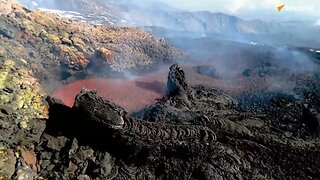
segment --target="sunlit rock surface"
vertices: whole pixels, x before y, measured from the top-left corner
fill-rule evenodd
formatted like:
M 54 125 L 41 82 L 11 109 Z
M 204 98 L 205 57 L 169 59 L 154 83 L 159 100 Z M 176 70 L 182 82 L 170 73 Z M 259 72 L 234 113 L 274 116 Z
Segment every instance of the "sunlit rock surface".
M 6 114 L 6 113 L 10 114 L 11 113 L 15 114 L 16 121 L 24 128 L 28 128 L 28 122 L 34 119 L 48 118 L 47 109 L 42 98 L 44 94 L 41 88 L 39 83 L 32 75 L 29 71 L 18 66 L 17 66 L 13 60 L 5 60 L 0 68 L 0 91 L 2 92 L 0 96 L 0 105 L 2 113 Z M 6 111 L 6 107 L 8 108 Z
M 4 14 L 0 18 L 0 32 L 1 36 L 0 47 L 0 55 L 6 57 L 14 59 L 23 59 L 27 68 L 32 70 L 36 78 L 38 78 L 41 84 L 45 84 L 45 88 L 51 90 L 63 80 L 77 76 L 84 76 L 90 71 L 90 75 L 98 74 L 107 75 L 111 75 L 113 71 L 120 72 L 128 70 L 132 71 L 136 70 L 141 71 L 147 66 L 154 66 L 184 57 L 184 53 L 168 44 L 167 42 L 157 38 L 146 32 L 137 28 L 123 28 L 92 25 L 81 22 L 63 18 L 55 14 L 38 11 L 30 11 L 10 1 L 1 1 L 4 8 Z M 104 63 L 100 63 L 99 66 L 95 66 L 95 62 L 99 61 L 100 57 Z M 103 54 L 99 57 L 99 52 Z

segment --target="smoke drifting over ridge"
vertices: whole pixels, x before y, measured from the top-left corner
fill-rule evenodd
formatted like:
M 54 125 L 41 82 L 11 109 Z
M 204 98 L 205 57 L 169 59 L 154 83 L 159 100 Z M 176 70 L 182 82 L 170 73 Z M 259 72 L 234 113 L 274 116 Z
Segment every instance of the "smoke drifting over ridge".
M 212 1 L 207 0 L 195 1 L 190 0 L 184 1 L 178 0 L 174 1 L 162 0 L 154 1 L 140 0 L 104 1 L 100 0 L 88 1 L 84 0 L 78 1 L 64 1 L 68 6 L 62 5 L 61 1 L 56 0 L 44 1 L 36 1 L 36 6 L 32 1 L 22 0 L 34 7 L 55 8 L 65 10 L 75 10 L 88 11 L 95 15 L 87 17 L 92 18 L 100 16 L 106 19 L 118 18 L 118 20 L 111 20 L 112 24 L 106 25 L 131 26 L 137 26 L 146 29 L 160 38 L 165 38 L 173 44 L 187 51 L 191 56 L 184 61 L 178 61 L 187 66 L 209 66 L 213 68 L 194 67 L 202 74 L 213 74 L 211 85 L 216 85 L 218 80 L 221 86 L 236 89 L 240 83 L 253 81 L 253 84 L 260 84 L 260 90 L 281 91 L 292 94 L 297 87 L 297 81 L 292 77 L 306 76 L 304 75 L 318 73 L 319 62 L 315 56 L 320 48 L 320 43 L 317 29 L 314 16 L 318 13 L 317 9 L 319 5 L 313 1 L 306 0 L 303 4 L 298 1 L 282 2 L 289 6 L 314 6 L 314 11 L 310 12 L 288 11 L 277 12 L 276 8 L 279 1 L 265 0 L 261 1 L 241 0 L 224 1 L 220 0 Z M 128 79 L 137 79 L 131 72 L 125 72 L 124 77 Z M 92 12 L 92 8 L 97 10 Z

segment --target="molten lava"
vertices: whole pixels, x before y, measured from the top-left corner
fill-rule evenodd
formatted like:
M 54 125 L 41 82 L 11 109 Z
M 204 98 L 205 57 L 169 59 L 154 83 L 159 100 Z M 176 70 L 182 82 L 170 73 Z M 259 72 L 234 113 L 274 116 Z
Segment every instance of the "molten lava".
M 75 97 L 83 88 L 91 90 L 96 90 L 98 93 L 98 95 L 119 105 L 129 111 L 137 110 L 147 105 L 153 103 L 157 99 L 162 97 L 166 92 L 166 86 L 163 82 L 157 81 L 152 75 L 147 77 L 139 78 L 132 80 L 117 79 L 103 78 L 96 78 L 80 80 L 76 81 L 61 88 L 53 93 L 53 97 L 59 98 L 67 105 L 71 107 L 73 105 Z

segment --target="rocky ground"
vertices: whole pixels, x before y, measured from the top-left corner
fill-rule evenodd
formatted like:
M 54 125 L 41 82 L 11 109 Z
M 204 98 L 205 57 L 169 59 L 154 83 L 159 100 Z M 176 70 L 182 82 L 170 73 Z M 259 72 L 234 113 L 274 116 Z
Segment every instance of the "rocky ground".
M 123 28 L 96 26 L 62 18 L 54 14 L 49 14 L 39 11 L 30 11 L 11 0 L 0 0 L 0 135 L 0 179 L 7 179 L 15 177 L 19 179 L 30 179 L 39 177 L 39 158 L 35 151 L 36 145 L 45 127 L 45 122 L 48 117 L 48 106 L 44 99 L 48 93 L 65 83 L 81 77 L 89 77 L 93 75 L 107 76 L 124 72 L 142 72 L 141 67 L 145 72 L 159 64 L 166 63 L 185 55 L 181 51 L 174 48 L 165 41 L 154 37 L 150 34 L 135 28 Z
M 215 66 L 186 66 L 172 65 L 165 77 L 153 74 L 154 78 L 143 80 L 152 84 L 155 79 L 160 78 L 157 88 L 164 97 L 137 112 L 131 113 L 124 108 L 98 96 L 105 93 L 83 90 L 78 94 L 73 105 L 68 102 L 69 107 L 59 100 L 46 95 L 59 84 L 94 75 L 106 76 L 132 73 L 150 71 L 155 65 L 170 62 L 183 56 L 182 52 L 172 47 L 166 42 L 138 29 L 94 26 L 37 11 L 29 11 L 11 1 L 0 0 L 0 175 L 0 179 L 77 179 L 81 180 L 98 179 L 320 179 L 320 139 L 320 77 L 318 71 L 288 74 L 286 70 L 273 65 L 274 62 L 267 59 L 251 66 L 241 75 L 245 83 L 234 87 L 224 86 L 220 75 Z M 294 82 L 295 86 L 290 93 L 286 93 L 265 89 L 270 78 L 285 75 L 287 81 Z M 135 96 L 152 96 L 145 91 L 140 92 L 132 91 Z M 128 81 L 128 86 L 122 86 L 121 96 L 127 87 L 137 86 Z M 144 88 L 154 91 L 156 86 L 152 85 Z M 318 64 L 317 57 L 313 60 Z M 117 92 L 116 88 L 110 92 Z
M 45 130 L 34 150 L 38 156 L 39 173 L 42 177 L 56 179 L 191 179 L 318 179 L 320 172 L 318 168 L 320 164 L 319 147 L 319 114 L 308 113 L 298 102 L 291 102 L 285 99 L 280 99 L 273 107 L 281 111 L 288 121 L 288 126 L 295 126 L 295 122 L 305 121 L 303 126 L 296 129 L 285 129 L 273 111 L 266 113 L 257 110 L 247 111 L 242 110 L 236 100 L 220 91 L 198 87 L 190 87 L 185 80 L 184 72 L 177 64 L 170 67 L 167 86 L 169 94 L 155 104 L 137 113 L 129 115 L 123 108 L 109 101 L 104 100 L 93 92 L 84 90 L 77 96 L 74 106 L 71 108 L 52 98 L 47 99 L 50 105 L 49 112 L 49 119 Z M 297 115 L 297 108 L 301 108 L 302 113 Z M 313 102 L 312 105 L 319 107 L 319 102 Z M 302 129 L 305 134 L 301 136 Z
M 91 25 L 63 18 L 53 14 L 49 14 L 39 11 L 29 11 L 11 1 L 2 0 L 0 5 L 2 6 L 0 19 L 0 33 L 1 37 L 0 46 L 0 55 L 1 59 L 13 59 L 18 61 L 21 65 L 32 71 L 37 79 L 49 90 L 52 90 L 57 83 L 66 80 L 76 77 L 82 77 L 94 74 L 110 75 L 116 72 L 135 70 L 146 71 L 146 67 L 150 67 L 159 63 L 169 62 L 183 56 L 182 52 L 170 46 L 165 40 L 156 38 L 142 30 L 134 28 L 120 28 Z
M 119 106 L 98 96 L 95 92 L 84 90 L 78 95 L 72 108 L 53 98 L 48 97 L 46 101 L 49 105 L 49 119 L 42 121 L 36 120 L 32 121 L 32 132 L 25 131 L 19 132 L 27 134 L 26 142 L 14 140 L 10 142 L 19 142 L 15 150 L 2 150 L 4 172 L 13 177 L 31 179 L 41 178 L 48 179 L 317 179 L 320 175 L 319 167 L 320 163 L 319 148 L 319 98 L 313 97 L 318 94 L 309 95 L 308 105 L 285 97 L 277 96 L 268 110 L 263 111 L 258 105 L 246 110 L 239 101 L 220 91 L 201 87 L 191 87 L 185 79 L 185 72 L 176 64 L 170 67 L 167 83 L 168 95 L 153 105 L 133 114 L 129 114 L 126 110 Z M 25 142 L 30 146 L 22 146 Z

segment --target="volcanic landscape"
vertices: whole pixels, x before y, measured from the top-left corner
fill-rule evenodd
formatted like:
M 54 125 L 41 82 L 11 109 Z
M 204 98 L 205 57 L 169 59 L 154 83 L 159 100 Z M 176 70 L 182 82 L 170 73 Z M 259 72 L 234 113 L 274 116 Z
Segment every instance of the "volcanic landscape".
M 245 20 L 221 13 L 177 11 L 168 7 L 155 10 L 153 3 L 140 6 L 128 1 L 72 0 L 50 2 L 21 0 L 26 7 L 13 0 L 0 0 L 0 179 L 75 179 L 79 180 L 108 179 L 269 179 L 320 179 L 320 43 L 313 36 L 320 27 L 308 26 L 300 30 L 300 22 L 293 28 L 292 22 L 283 25 L 257 20 Z M 307 29 L 309 37 L 302 35 Z M 142 22 L 141 15 L 146 16 Z
M 167 94 L 167 86 L 166 88 L 167 76 L 169 67 L 165 68 L 161 66 L 161 70 L 156 71 L 142 76 L 136 76 L 120 78 L 109 78 L 103 77 L 83 79 L 75 81 L 61 87 L 53 92 L 52 96 L 62 100 L 68 106 L 72 107 L 76 96 L 82 89 L 85 89 L 97 91 L 99 95 L 123 107 L 127 110 L 131 112 L 137 111 L 148 105 L 150 105 Z M 187 79 L 191 86 L 202 86 L 214 88 L 222 90 L 230 94 L 235 95 L 245 92 L 250 91 L 252 92 L 264 89 L 265 83 L 265 79 L 261 78 L 253 78 L 245 79 L 245 77 L 239 74 L 236 80 L 214 78 L 206 75 L 197 73 L 190 65 L 184 65 Z M 204 65 L 207 67 L 211 65 Z

